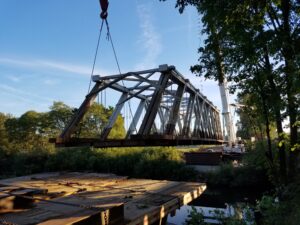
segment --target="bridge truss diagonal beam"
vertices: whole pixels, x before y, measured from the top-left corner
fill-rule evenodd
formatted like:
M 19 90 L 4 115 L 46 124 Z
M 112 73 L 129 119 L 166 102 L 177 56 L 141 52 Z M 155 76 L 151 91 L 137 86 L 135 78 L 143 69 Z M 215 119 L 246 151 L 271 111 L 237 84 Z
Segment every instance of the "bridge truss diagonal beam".
M 74 114 L 69 123 L 57 138 L 50 140 L 58 146 L 77 146 L 86 145 L 98 147 L 139 146 L 149 145 L 158 146 L 188 145 L 195 144 L 223 144 L 223 139 L 220 120 L 220 112 L 207 98 L 176 70 L 175 66 L 161 65 L 158 68 L 116 75 L 104 76 L 97 75 L 93 76 L 94 86 L 78 109 Z M 112 98 L 120 98 L 111 109 L 112 113 L 100 133 L 94 137 L 78 136 L 80 122 L 85 119 L 85 115 L 98 96 L 106 92 L 111 91 L 118 94 L 119 97 Z M 119 116 L 123 117 L 126 136 L 118 139 L 109 139 L 112 130 Z M 128 115 L 125 111 L 127 104 L 131 115 Z M 131 100 L 135 103 L 130 104 Z

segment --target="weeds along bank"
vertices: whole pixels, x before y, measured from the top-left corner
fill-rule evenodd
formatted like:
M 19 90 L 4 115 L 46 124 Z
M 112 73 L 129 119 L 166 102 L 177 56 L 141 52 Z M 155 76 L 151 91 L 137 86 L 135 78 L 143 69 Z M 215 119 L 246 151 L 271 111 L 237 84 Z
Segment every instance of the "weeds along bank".
M 186 167 L 182 158 L 184 153 L 174 148 L 110 148 L 106 149 L 80 148 L 56 149 L 48 144 L 42 145 L 28 150 L 14 148 L 5 149 L 0 147 L 0 178 L 50 171 L 84 171 L 114 173 L 133 177 L 142 178 L 193 181 L 206 181 L 208 186 L 244 187 L 248 187 L 257 188 L 259 185 L 268 185 L 273 184 L 259 201 L 253 208 L 260 214 L 260 224 L 298 224 L 294 221 L 300 221 L 300 188 L 299 177 L 293 182 L 286 186 L 278 184 L 276 178 L 276 168 L 270 169 L 262 147 L 256 146 L 244 159 L 241 167 L 235 167 L 229 164 L 222 165 L 220 169 L 214 173 L 206 174 L 197 174 L 193 169 Z M 237 218 L 232 219 L 223 224 L 245 224 Z
M 0 148 L 0 177 L 10 177 L 42 172 L 55 171 L 83 171 L 111 173 L 139 178 L 158 179 L 205 182 L 211 187 L 247 188 L 251 187 L 255 188 L 260 187 L 264 190 L 270 185 L 267 166 L 266 162 L 263 158 L 264 154 L 260 149 L 253 151 L 246 156 L 240 167 L 235 167 L 231 164 L 225 164 L 221 165 L 219 170 L 211 173 L 201 173 L 197 172 L 192 168 L 185 165 L 183 151 L 177 149 L 172 147 L 122 148 L 109 148 L 105 149 L 85 148 L 61 148 L 55 149 L 51 144 L 45 144 L 44 148 L 40 147 L 25 150 L 21 148 L 11 149 L 6 151 Z
M 192 169 L 185 166 L 182 157 L 182 153 L 173 148 L 109 148 L 105 149 L 83 148 L 52 149 L 51 151 L 38 151 L 38 150 L 27 152 L 22 151 L 10 152 L 0 151 L 0 177 L 17 176 L 47 171 L 87 171 L 111 173 L 115 173 L 119 175 L 123 175 L 140 178 L 179 180 L 196 180 L 196 172 Z
M 19 176 L 34 173 L 52 171 L 84 171 L 112 173 L 140 178 L 159 179 L 163 179 L 185 181 L 195 181 L 206 182 L 208 186 L 221 187 L 255 187 L 263 185 L 269 185 L 269 181 L 267 165 L 262 149 L 258 149 L 249 153 L 245 158 L 241 167 L 235 167 L 231 164 L 227 164 L 221 165 L 220 169 L 212 173 L 208 173 L 202 174 L 197 172 L 192 168 L 185 166 L 183 151 L 177 149 L 172 147 L 118 148 L 97 149 L 93 148 L 61 148 L 55 149 L 53 145 L 40 141 L 38 146 L 27 148 L 24 146 L 11 146 L 7 149 L 0 148 L 0 177 L 6 177 Z
M 216 213 L 221 224 L 228 225 L 249 225 L 300 225 L 300 175 L 298 175 L 287 183 L 282 183 L 280 179 L 280 166 L 278 160 L 278 152 L 276 152 L 276 146 L 273 145 L 274 162 L 271 165 L 266 154 L 267 144 L 264 142 L 258 142 L 252 146 L 248 146 L 248 150 L 251 149 L 241 162 L 242 166 L 235 168 L 229 164 L 222 165 L 219 170 L 214 173 L 206 174 L 208 186 L 225 187 L 236 188 L 234 187 L 245 188 L 249 187 L 253 189 L 259 189 L 264 190 L 262 197 L 255 202 L 250 204 L 249 202 L 243 205 L 240 211 L 244 212 L 250 212 L 250 218 L 246 222 L 247 214 L 243 220 L 239 213 L 231 217 L 225 217 L 217 212 Z M 192 210 L 189 215 L 185 224 L 193 225 L 194 224 L 206 224 L 202 213 L 198 211 Z
M 271 167 L 267 158 L 265 154 L 265 146 L 262 142 L 258 142 L 253 146 L 247 146 L 248 152 L 244 156 L 242 160 L 236 166 L 232 163 L 225 163 L 220 165 L 219 169 L 214 172 L 208 173 L 202 175 L 208 185 L 212 187 L 241 188 L 254 188 L 257 190 L 266 190 L 272 187 L 277 182 L 274 174 L 278 169 Z

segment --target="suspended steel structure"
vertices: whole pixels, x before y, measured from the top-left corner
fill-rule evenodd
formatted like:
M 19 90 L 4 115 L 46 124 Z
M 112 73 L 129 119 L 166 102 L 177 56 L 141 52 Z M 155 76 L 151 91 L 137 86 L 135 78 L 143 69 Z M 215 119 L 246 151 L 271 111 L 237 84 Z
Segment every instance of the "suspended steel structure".
M 156 146 L 196 145 L 205 144 L 223 144 L 223 139 L 220 120 L 220 112 L 202 93 L 191 84 L 192 83 L 176 70 L 175 66 L 161 65 L 158 68 L 115 75 L 106 76 L 94 75 L 92 78 L 94 85 L 79 108 L 74 114 L 72 118 L 59 137 L 51 140 L 59 147 L 79 146 L 110 147 Z M 105 125 L 98 137 L 92 138 L 84 138 L 76 137 L 75 133 L 78 129 L 79 124 L 99 94 L 110 89 L 119 93 L 120 96 L 107 123 Z M 127 102 L 130 107 L 130 112 L 132 116 L 130 123 L 126 128 L 126 136 L 121 139 L 108 139 L 109 135 L 118 117 Z M 130 105 L 130 101 L 135 103 Z

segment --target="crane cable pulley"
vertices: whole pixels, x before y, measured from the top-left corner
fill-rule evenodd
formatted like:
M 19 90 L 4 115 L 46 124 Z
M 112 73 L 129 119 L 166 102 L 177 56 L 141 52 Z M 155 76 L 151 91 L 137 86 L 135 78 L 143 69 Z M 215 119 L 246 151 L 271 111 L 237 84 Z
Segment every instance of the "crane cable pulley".
M 100 16 L 102 19 L 103 20 L 107 19 L 108 14 L 107 12 L 109 4 L 108 0 L 99 0 L 100 6 L 102 10 L 102 13 L 101 11 Z

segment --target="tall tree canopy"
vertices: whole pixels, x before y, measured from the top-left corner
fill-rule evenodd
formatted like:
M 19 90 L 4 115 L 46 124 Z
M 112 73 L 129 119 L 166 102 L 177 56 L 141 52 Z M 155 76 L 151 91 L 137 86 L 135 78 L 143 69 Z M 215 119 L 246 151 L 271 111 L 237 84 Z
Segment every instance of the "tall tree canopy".
M 253 106 L 261 109 L 266 127 L 266 133 L 270 138 L 270 124 L 274 121 L 276 125 L 282 178 L 286 177 L 286 146 L 289 151 L 289 172 L 292 178 L 295 173 L 297 159 L 300 151 L 298 147 L 299 139 L 297 129 L 297 120 L 299 120 L 300 108 L 299 102 L 300 92 L 300 2 L 296 0 L 250 0 L 242 1 L 234 0 L 230 1 L 218 0 L 178 0 L 176 5 L 182 13 L 187 5 L 191 5 L 196 7 L 202 19 L 203 26 L 202 31 L 206 36 L 204 44 L 199 50 L 200 55 L 198 64 L 190 68 L 198 75 L 217 80 L 222 83 L 225 78 L 233 82 L 232 90 L 239 90 L 239 96 L 252 95 L 254 100 L 248 103 L 249 107 Z M 289 121 L 290 135 L 288 146 L 284 143 L 282 122 L 286 117 Z M 269 139 L 269 156 L 271 153 L 271 143 Z

